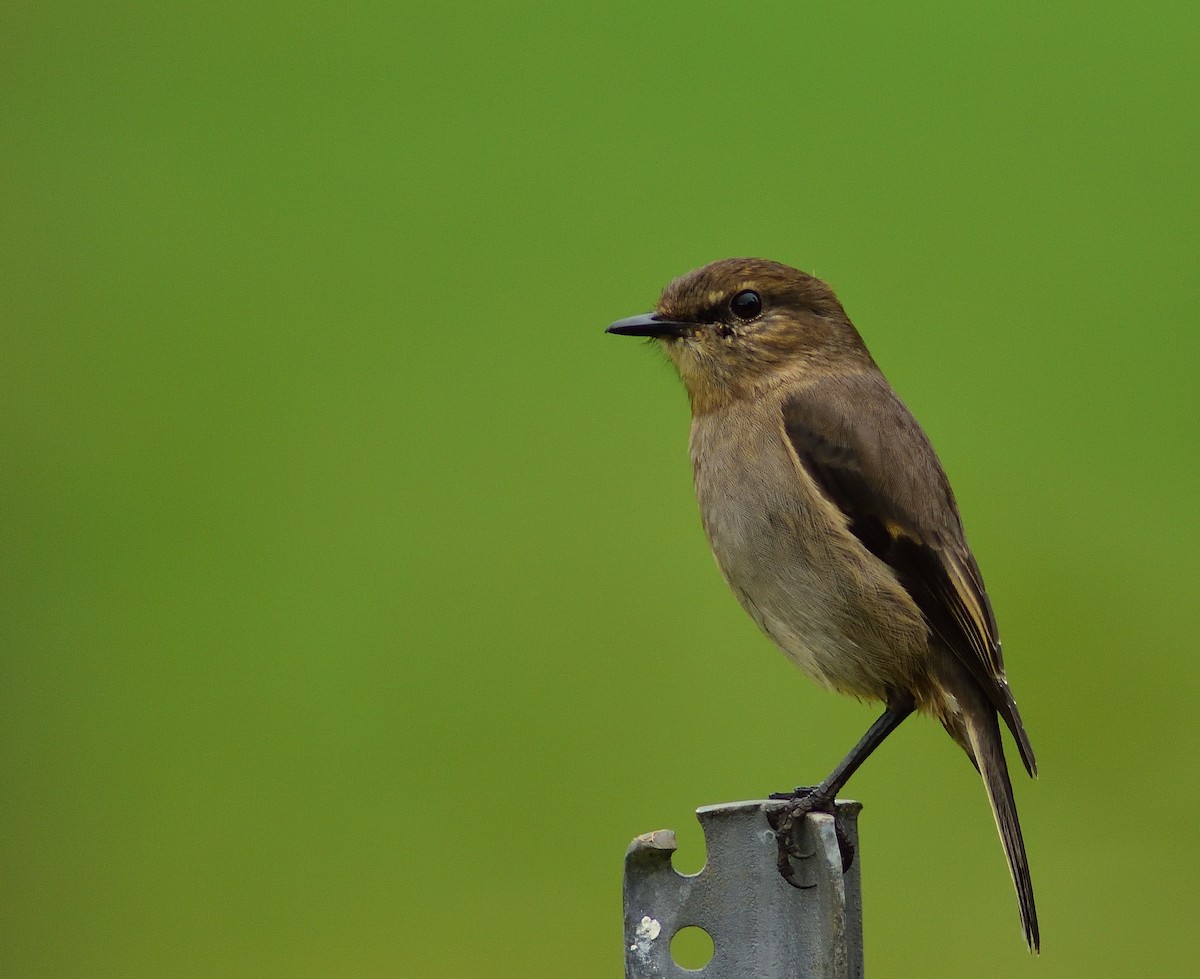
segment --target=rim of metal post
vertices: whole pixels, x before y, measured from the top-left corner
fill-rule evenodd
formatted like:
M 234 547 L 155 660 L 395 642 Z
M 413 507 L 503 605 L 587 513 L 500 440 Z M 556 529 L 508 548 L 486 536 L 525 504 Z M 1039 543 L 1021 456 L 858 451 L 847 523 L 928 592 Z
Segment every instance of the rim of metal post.
M 674 831 L 664 829 L 635 838 L 626 852 L 624 878 L 625 979 L 746 979 L 860 979 L 863 975 L 861 885 L 857 822 L 859 802 L 837 800 L 834 815 L 810 813 L 798 828 L 798 842 L 805 858 L 793 861 L 797 879 L 808 886 L 794 888 L 781 877 L 777 866 L 778 848 L 766 814 L 785 808 L 782 801 L 754 800 L 707 806 L 695 811 L 706 839 L 706 865 L 695 875 L 678 874 L 671 865 L 676 843 Z M 699 926 L 711 936 L 714 948 L 712 959 L 700 970 L 684 969 L 672 960 L 670 941 L 681 928 Z M 856 856 L 844 871 L 839 831 Z

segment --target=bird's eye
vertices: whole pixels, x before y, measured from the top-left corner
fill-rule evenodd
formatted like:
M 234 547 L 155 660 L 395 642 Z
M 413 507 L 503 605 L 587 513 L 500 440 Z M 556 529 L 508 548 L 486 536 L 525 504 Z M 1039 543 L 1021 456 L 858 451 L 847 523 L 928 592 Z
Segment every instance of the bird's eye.
M 729 305 L 731 312 L 741 320 L 752 320 L 762 312 L 762 300 L 758 293 L 752 290 L 743 290 L 731 298 Z

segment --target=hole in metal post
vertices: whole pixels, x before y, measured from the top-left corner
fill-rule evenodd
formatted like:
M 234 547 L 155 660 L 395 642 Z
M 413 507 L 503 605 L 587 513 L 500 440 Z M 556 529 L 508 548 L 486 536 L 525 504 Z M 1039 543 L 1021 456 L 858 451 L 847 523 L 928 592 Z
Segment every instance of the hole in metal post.
M 703 969 L 711 960 L 714 953 L 714 943 L 707 931 L 697 926 L 689 926 L 678 930 L 672 938 L 670 947 L 672 959 L 680 968 L 692 970 Z

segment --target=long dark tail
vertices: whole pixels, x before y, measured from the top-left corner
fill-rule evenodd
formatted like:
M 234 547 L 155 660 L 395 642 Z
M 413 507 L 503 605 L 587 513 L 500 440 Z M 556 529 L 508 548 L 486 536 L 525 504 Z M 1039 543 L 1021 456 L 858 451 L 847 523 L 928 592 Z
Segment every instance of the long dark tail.
M 967 733 L 977 766 L 982 776 L 1016 891 L 1024 934 L 1031 951 L 1037 952 L 1041 944 L 1033 890 L 1026 852 L 995 712 L 989 710 L 974 712 L 967 726 Z

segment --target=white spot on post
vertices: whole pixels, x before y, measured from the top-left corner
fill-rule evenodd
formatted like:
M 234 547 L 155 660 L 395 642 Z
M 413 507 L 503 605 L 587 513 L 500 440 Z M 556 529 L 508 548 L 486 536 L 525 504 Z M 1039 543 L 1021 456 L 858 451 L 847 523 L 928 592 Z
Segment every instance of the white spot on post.
M 635 929 L 634 935 L 636 939 L 636 943 L 630 946 L 630 951 L 634 951 L 645 957 L 649 955 L 653 943 L 661 933 L 662 927 L 660 922 L 648 916 L 643 916 Z

